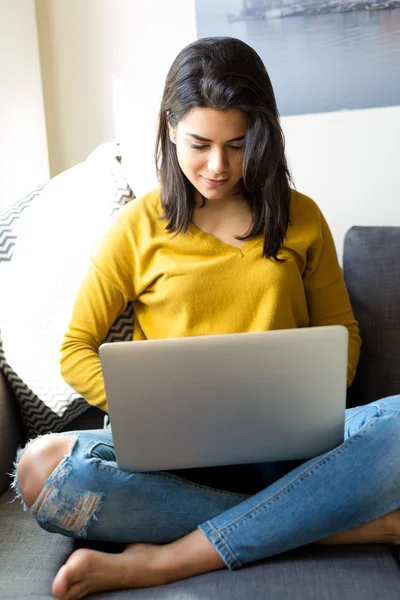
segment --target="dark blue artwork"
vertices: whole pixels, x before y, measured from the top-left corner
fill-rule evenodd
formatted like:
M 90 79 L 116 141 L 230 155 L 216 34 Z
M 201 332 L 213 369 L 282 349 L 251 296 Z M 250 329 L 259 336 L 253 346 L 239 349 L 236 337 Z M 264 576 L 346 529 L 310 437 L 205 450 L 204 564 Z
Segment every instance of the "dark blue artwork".
M 274 87 L 281 115 L 294 115 L 400 105 L 400 0 L 376 1 L 322 0 L 196 0 L 197 37 L 218 36 L 230 36 L 242 39 L 257 51 L 265 63 Z

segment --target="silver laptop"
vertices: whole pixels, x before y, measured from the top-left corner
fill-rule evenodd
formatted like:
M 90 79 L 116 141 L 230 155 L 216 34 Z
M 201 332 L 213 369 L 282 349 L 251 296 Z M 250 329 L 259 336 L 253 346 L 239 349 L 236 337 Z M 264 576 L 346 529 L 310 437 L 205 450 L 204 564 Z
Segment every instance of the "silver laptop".
M 336 447 L 344 441 L 348 331 L 342 325 L 261 332 L 143 341 L 104 343 L 99 349 L 118 467 L 128 471 L 149 471 L 310 458 Z

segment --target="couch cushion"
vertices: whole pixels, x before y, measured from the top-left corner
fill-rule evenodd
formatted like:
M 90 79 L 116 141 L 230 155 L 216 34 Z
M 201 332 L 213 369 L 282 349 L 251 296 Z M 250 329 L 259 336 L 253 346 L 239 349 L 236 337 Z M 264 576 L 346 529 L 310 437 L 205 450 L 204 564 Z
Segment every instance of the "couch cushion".
M 391 546 L 379 545 L 365 546 L 308 546 L 234 571 L 222 570 L 165 586 L 143 590 L 131 590 L 92 595 L 93 600 L 120 600 L 125 599 L 162 600 L 234 600 L 266 598 L 270 600 L 335 600 L 342 598 L 398 600 L 400 584 L 400 569 Z M 10 504 L 13 495 L 9 492 L 0 497 L 0 576 L 2 600 L 51 599 L 51 583 L 57 571 L 74 549 L 85 546 L 113 552 L 120 552 L 123 546 L 97 543 L 78 544 L 65 537 L 43 531 L 17 501 Z
M 358 226 L 350 229 L 345 238 L 343 262 L 344 275 L 355 316 L 359 322 L 362 345 L 359 365 L 353 387 L 356 393 L 356 402 L 365 404 L 380 398 L 400 393 L 400 227 L 374 227 Z
M 0 366 L 11 384 L 19 405 L 24 423 L 30 437 L 63 428 L 73 419 L 88 409 L 89 405 L 63 381 L 59 366 L 59 350 L 69 322 L 76 293 L 81 279 L 87 268 L 90 251 L 121 207 L 134 198 L 132 191 L 124 179 L 120 165 L 118 145 L 110 142 L 100 146 L 82 163 L 64 172 L 7 211 L 0 219 L 0 229 L 3 235 L 0 241 L 0 325 L 1 329 L 0 352 Z M 131 340 L 133 333 L 133 309 L 131 304 L 113 326 L 108 339 Z
M 10 479 L 9 475 L 13 469 L 13 462 L 15 458 L 17 447 L 22 444 L 24 438 L 23 429 L 20 416 L 13 393 L 11 391 L 3 374 L 0 371 L 0 496 L 10 484 Z

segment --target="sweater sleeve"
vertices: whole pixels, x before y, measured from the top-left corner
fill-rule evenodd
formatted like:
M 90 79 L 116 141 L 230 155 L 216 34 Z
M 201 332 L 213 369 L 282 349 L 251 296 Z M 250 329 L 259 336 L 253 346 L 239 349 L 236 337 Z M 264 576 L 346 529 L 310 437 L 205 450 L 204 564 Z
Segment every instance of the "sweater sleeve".
M 135 299 L 133 268 L 133 251 L 132 236 L 128 229 L 125 212 L 113 224 L 91 257 L 89 267 L 76 296 L 70 322 L 61 347 L 60 360 L 61 374 L 68 384 L 91 404 L 107 412 L 107 404 L 100 360 L 98 350 L 115 320 L 125 309 L 128 303 Z
M 361 342 L 358 324 L 354 317 L 342 271 L 338 261 L 335 247 L 332 235 L 328 225 L 323 215 L 320 212 L 320 234 L 315 242 L 310 246 L 307 258 L 307 266 L 303 277 L 309 312 L 311 326 L 343 325 L 348 329 L 349 335 L 347 385 L 349 387 L 354 378 L 359 358 Z

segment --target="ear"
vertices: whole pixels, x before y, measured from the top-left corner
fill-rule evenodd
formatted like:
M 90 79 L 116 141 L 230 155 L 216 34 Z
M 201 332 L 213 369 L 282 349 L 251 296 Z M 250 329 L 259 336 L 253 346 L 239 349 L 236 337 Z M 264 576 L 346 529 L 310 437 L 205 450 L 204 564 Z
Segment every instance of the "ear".
M 176 144 L 176 130 L 171 124 L 169 118 L 170 114 L 170 110 L 167 110 L 166 112 L 168 128 L 169 136 L 171 141 L 175 144 Z
M 168 123 L 168 128 L 170 140 L 172 141 L 172 143 L 176 144 L 176 130 L 169 124 Z

